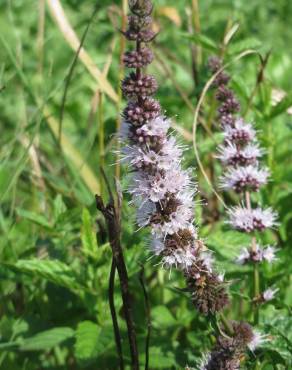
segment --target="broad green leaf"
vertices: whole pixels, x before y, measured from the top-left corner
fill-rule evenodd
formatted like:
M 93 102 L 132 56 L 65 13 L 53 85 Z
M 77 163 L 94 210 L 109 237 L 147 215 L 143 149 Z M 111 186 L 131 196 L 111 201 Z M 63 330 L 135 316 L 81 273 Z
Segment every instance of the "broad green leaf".
M 76 332 L 75 355 L 78 361 L 82 363 L 87 362 L 94 359 L 98 356 L 98 344 L 99 336 L 102 329 L 94 323 L 90 321 L 84 321 L 78 324 Z
M 37 277 L 45 279 L 57 285 L 65 287 L 75 292 L 79 290 L 84 289 L 77 281 L 75 273 L 69 266 L 57 260 L 46 260 L 32 259 L 30 260 L 20 260 L 13 264 L 3 264 L 7 267 L 15 271 L 30 274 Z
M 213 231 L 213 232 L 208 234 L 208 246 L 222 256 L 224 259 L 231 260 L 237 255 L 240 248 L 249 244 L 250 242 L 250 237 L 242 233 L 236 231 L 230 230 L 226 230 L 224 231 L 218 228 L 218 229 Z
M 151 313 L 153 324 L 154 326 L 159 328 L 163 327 L 167 328 L 169 327 L 177 324 L 177 321 L 167 307 L 163 306 L 155 306 Z
M 236 42 L 231 43 L 228 48 L 228 53 L 231 54 L 237 54 L 245 50 L 252 49 L 259 49 L 262 44 L 262 42 L 258 39 L 254 37 L 250 37 Z
M 31 337 L 22 339 L 22 338 L 17 339 L 17 340 L 4 343 L 0 343 L 0 350 L 15 350 L 17 349 L 21 351 L 46 351 L 60 344 L 66 340 L 73 337 L 75 332 L 74 330 L 68 327 L 57 327 L 59 328 L 54 328 L 38 333 Z
M 30 338 L 25 338 L 19 348 L 22 351 L 46 351 L 60 344 L 66 340 L 73 337 L 75 332 L 74 330 L 68 327 L 57 327 L 59 328 L 54 328 L 37 334 Z
M 37 224 L 47 228 L 51 229 L 53 225 L 50 224 L 46 217 L 38 213 L 17 208 L 17 214 L 21 217 L 29 220 Z
M 20 340 L 16 341 L 14 341 L 2 343 L 0 343 L 0 350 L 3 351 L 15 350 L 15 349 L 19 348 L 20 344 L 21 346 L 22 341 Z
M 177 368 L 176 366 L 177 364 L 175 360 L 175 356 L 173 352 L 170 351 L 164 352 L 161 348 L 152 346 L 154 347 L 150 347 L 149 351 L 150 367 L 152 369 L 168 369 Z
M 92 257 L 97 257 L 97 245 L 96 238 L 91 221 L 91 216 L 89 212 L 86 208 L 84 208 L 82 214 L 82 235 L 81 235 L 83 251 L 86 255 L 90 255 Z
M 88 320 L 79 323 L 76 331 L 75 354 L 76 358 L 80 365 L 87 365 L 94 361 L 99 355 L 101 355 L 109 349 L 114 347 L 113 331 L 112 327 L 106 327 L 102 328 L 93 322 Z
M 287 366 L 288 369 L 292 365 L 291 361 L 292 341 L 292 319 L 283 315 L 286 313 L 284 310 L 277 310 L 272 307 L 270 313 L 271 319 L 265 318 L 265 329 L 262 329 L 269 334 L 270 340 L 266 342 L 263 347 L 266 352 L 271 357 L 275 364 L 281 364 Z

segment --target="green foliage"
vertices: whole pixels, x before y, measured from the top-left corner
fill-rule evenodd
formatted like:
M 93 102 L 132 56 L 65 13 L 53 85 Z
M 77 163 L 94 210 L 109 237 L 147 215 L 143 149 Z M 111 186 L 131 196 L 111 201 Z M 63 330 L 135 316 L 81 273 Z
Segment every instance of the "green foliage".
M 79 364 L 82 368 L 95 363 L 98 357 L 101 356 L 108 351 L 114 348 L 114 342 L 112 328 L 110 327 L 106 327 L 102 328 L 90 321 L 84 321 L 79 323 L 76 332 L 76 340 L 74 348 L 75 355 L 77 360 Z
M 54 348 L 56 348 L 74 336 L 74 330 L 68 327 L 56 327 L 36 334 L 30 337 L 18 337 L 14 340 L 0 344 L 0 350 L 5 351 L 0 358 L 0 365 L 5 362 L 5 358 L 8 352 L 6 351 L 15 351 L 19 353 L 23 353 L 26 356 L 24 353 L 31 352 L 48 352 Z M 17 336 L 28 329 L 23 322 L 15 322 L 15 329 L 18 327 L 18 330 L 14 331 L 14 335 Z M 21 324 L 23 328 L 19 330 L 19 324 Z
M 265 328 L 268 333 L 270 333 L 270 340 L 265 344 L 264 349 L 270 358 L 271 358 L 273 365 L 281 365 L 291 367 L 292 365 L 291 355 L 292 349 L 292 336 L 291 332 L 292 326 L 292 321 L 291 316 L 287 318 L 285 312 L 281 311 L 271 310 L 273 315 L 271 319 L 265 323 Z
M 216 43 L 210 38 L 203 34 L 200 34 L 198 33 L 193 35 L 187 34 L 182 34 L 182 36 L 192 41 L 198 45 L 202 46 L 205 49 L 217 54 L 218 50 L 218 47 Z
M 14 264 L 7 264 L 6 267 L 10 268 L 18 272 L 25 273 L 38 278 L 42 278 L 47 280 L 59 286 L 61 286 L 73 291 L 74 292 L 82 292 L 83 287 L 78 282 L 78 277 L 72 268 L 71 268 L 64 263 L 58 260 L 45 260 L 34 259 L 30 260 L 19 260 Z
M 93 230 L 93 226 L 91 222 L 91 218 L 90 214 L 88 210 L 84 208 L 82 214 L 82 224 L 83 224 L 81 237 L 82 243 L 82 249 L 83 253 L 87 256 L 89 256 L 97 260 L 100 258 L 100 253 L 99 255 L 98 251 L 95 232 L 94 234 Z
M 111 252 L 104 230 L 103 220 L 95 208 L 94 193 L 100 191 L 106 200 L 107 195 L 101 172 L 102 165 L 111 184 L 115 175 L 116 149 L 116 121 L 124 102 L 118 104 L 109 92 L 99 96 L 100 86 L 84 62 L 78 59 L 68 85 L 66 102 L 62 104 L 68 73 L 75 56 L 48 8 L 48 1 L 29 2 L 22 0 L 0 2 L 0 122 L 1 127 L 0 172 L 0 279 L 0 370 L 77 370 L 109 370 L 119 368 L 108 301 L 108 282 L 111 263 Z M 155 5 L 155 25 L 161 29 L 154 49 L 163 63 L 156 61 L 149 70 L 157 77 L 160 87 L 157 97 L 166 111 L 184 131 L 178 140 L 186 146 L 184 166 L 197 167 L 192 148 L 193 107 L 209 76 L 206 66 L 208 56 L 223 52 L 226 64 L 247 49 L 255 49 L 262 57 L 271 52 L 262 83 L 250 102 L 260 67 L 259 55 L 248 56 L 230 65 L 231 83 L 240 100 L 243 112 L 249 107 L 247 118 L 255 123 L 261 144 L 267 149 L 264 160 L 271 170 L 272 180 L 264 190 L 252 198 L 279 211 L 280 228 L 264 234 L 260 242 L 279 245 L 278 259 L 274 265 L 263 264 L 261 271 L 261 290 L 273 285 L 279 287 L 277 299 L 261 308 L 259 328 L 270 339 L 256 353 L 264 370 L 285 370 L 291 368 L 291 310 L 292 170 L 291 79 L 292 3 L 286 0 L 270 1 L 263 0 L 245 1 L 213 0 L 199 1 L 200 30 L 190 33 L 190 2 L 170 0 L 156 0 Z M 196 312 L 186 292 L 184 279 L 179 273 L 164 271 L 148 253 L 149 236 L 147 230 L 136 232 L 133 207 L 129 205 L 125 172 L 122 167 L 122 243 L 128 270 L 142 369 L 145 361 L 146 320 L 145 299 L 139 278 L 143 264 L 145 284 L 151 309 L 150 369 L 183 369 L 186 365 L 199 366 L 201 355 L 211 349 L 213 340 L 211 323 Z M 214 252 L 220 272 L 225 272 L 232 295 L 232 304 L 226 313 L 228 319 L 251 319 L 251 268 L 236 266 L 233 262 L 240 248 L 249 244 L 249 238 L 229 229 L 225 222 L 225 211 L 198 169 L 194 173 L 200 189 L 196 211 L 196 222 L 200 227 L 200 234 Z M 98 10 L 82 46 L 102 73 L 109 66 L 107 80 L 115 94 L 119 91 L 120 65 L 120 1 L 99 1 Z M 198 152 L 205 170 L 212 179 L 212 184 L 219 192 L 218 183 L 222 170 L 215 156 L 216 146 L 223 138 L 218 129 L 212 89 L 203 103 L 197 133 Z M 92 0 L 63 0 L 62 5 L 69 21 L 80 40 L 95 7 Z M 119 282 L 116 277 L 114 295 L 126 367 L 130 369 L 130 358 Z M 196 47 L 198 82 L 193 80 L 190 45 Z M 247 355 L 242 368 L 255 369 L 253 353 Z M 236 194 L 221 195 L 229 205 L 237 202 Z M 44 25 L 42 21 L 42 5 L 46 5 Z M 227 46 L 223 43 L 225 31 L 229 37 Z
M 55 328 L 39 333 L 34 336 L 30 338 L 25 338 L 19 347 L 19 351 L 47 351 L 60 344 L 66 340 L 73 337 L 74 333 L 73 329 L 66 327 L 62 328 Z
M 292 94 L 290 93 L 289 95 L 284 97 L 279 103 L 272 108 L 270 113 L 268 117 L 268 119 L 272 119 L 276 117 L 281 114 L 285 113 L 292 105 Z
M 159 328 L 168 328 L 178 324 L 176 320 L 171 313 L 167 307 L 163 306 L 156 306 L 152 311 L 152 320 L 154 327 Z

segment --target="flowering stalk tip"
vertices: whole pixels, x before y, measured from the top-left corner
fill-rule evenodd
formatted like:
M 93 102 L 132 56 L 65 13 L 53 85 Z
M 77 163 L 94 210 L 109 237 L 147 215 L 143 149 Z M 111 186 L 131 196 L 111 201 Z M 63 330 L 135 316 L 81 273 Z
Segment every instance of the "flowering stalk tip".
M 156 78 L 146 73 L 146 68 L 153 60 L 153 54 L 149 46 L 150 42 L 155 36 L 152 26 L 152 20 L 151 15 L 153 6 L 150 0 L 130 1 L 130 9 L 132 13 L 128 19 L 128 28 L 124 34 L 127 39 L 135 42 L 135 48 L 125 53 L 123 59 L 125 66 L 133 70 L 123 81 L 121 86 L 124 96 L 129 100 L 122 114 L 123 118 L 121 133 L 122 140 L 127 143 L 123 148 L 123 160 L 129 164 L 132 175 L 132 180 L 129 191 L 137 208 L 137 223 L 139 227 L 150 227 L 152 237 L 151 252 L 160 258 L 162 266 L 169 268 L 175 267 L 183 272 L 194 303 L 200 312 L 206 315 L 216 313 L 225 307 L 228 302 L 228 297 L 221 277 L 214 269 L 210 255 L 198 237 L 197 230 L 194 224 L 193 198 L 196 192 L 196 187 L 192 181 L 190 171 L 184 170 L 181 164 L 183 157 L 183 150 L 169 131 L 172 122 L 163 115 L 159 102 L 153 97 L 158 89 Z
M 260 147 L 256 137 L 256 131 L 251 124 L 244 121 L 244 119 L 238 116 L 240 105 L 232 90 L 228 87 L 229 77 L 223 70 L 217 76 L 213 84 L 217 89 L 216 94 L 216 98 L 219 103 L 218 116 L 224 136 L 223 144 L 219 145 L 217 158 L 219 158 L 227 170 L 221 179 L 221 188 L 226 191 L 232 190 L 241 195 L 246 199 L 241 205 L 230 208 L 228 212 L 229 220 L 226 222 L 235 229 L 247 233 L 262 232 L 267 229 L 276 226 L 277 213 L 270 208 L 262 208 L 259 206 L 253 208 L 250 200 L 250 192 L 259 192 L 259 189 L 267 183 L 270 173 L 268 169 L 260 167 L 259 160 L 265 151 Z M 241 264 L 260 261 L 264 259 L 271 263 L 274 259 L 274 251 L 272 247 L 268 246 L 264 249 L 258 246 L 253 235 L 252 248 L 249 250 L 244 247 L 236 261 Z M 212 73 L 217 73 L 222 66 L 222 61 L 216 57 L 210 57 L 208 65 Z
M 242 204 L 229 208 L 228 213 L 229 218 L 227 222 L 232 228 L 245 233 L 251 234 L 251 246 L 242 249 L 235 262 L 241 265 L 252 263 L 254 268 L 254 295 L 253 299 L 254 319 L 256 325 L 259 320 L 259 305 L 272 300 L 278 290 L 270 288 L 261 293 L 260 284 L 259 263 L 266 261 L 270 263 L 276 259 L 275 255 L 276 251 L 274 247 L 270 246 L 263 247 L 258 244 L 256 240 L 255 232 L 262 232 L 277 225 L 277 214 L 270 208 L 264 208 L 252 205 L 250 193 L 256 192 L 267 183 L 270 174 L 268 169 L 260 167 L 259 161 L 265 151 L 260 147 L 256 137 L 256 131 L 251 124 L 246 122 L 238 114 L 240 110 L 240 104 L 233 92 L 228 86 L 230 78 L 224 71 L 218 72 L 222 67 L 221 60 L 213 56 L 209 61 L 208 66 L 212 73 L 217 73 L 213 85 L 217 90 L 215 95 L 219 104 L 218 117 L 223 133 L 223 143 L 218 147 L 218 157 L 227 170 L 221 178 L 221 188 L 226 191 L 234 191 L 242 196 Z M 218 338 L 214 351 L 209 355 L 201 368 L 206 370 L 225 369 L 235 370 L 240 368 L 240 358 L 244 351 L 244 347 L 248 347 L 252 351 L 265 340 L 265 336 L 255 331 L 246 323 L 236 323 L 234 329 L 235 335 L 232 339 Z
M 253 351 L 263 343 L 266 341 L 265 337 L 258 332 L 252 329 L 250 325 L 244 322 L 233 322 L 232 325 L 234 333 L 234 337 L 228 337 L 220 335 L 217 337 L 215 346 L 211 352 L 205 356 L 200 366 L 200 370 L 239 370 L 241 360 L 247 349 Z

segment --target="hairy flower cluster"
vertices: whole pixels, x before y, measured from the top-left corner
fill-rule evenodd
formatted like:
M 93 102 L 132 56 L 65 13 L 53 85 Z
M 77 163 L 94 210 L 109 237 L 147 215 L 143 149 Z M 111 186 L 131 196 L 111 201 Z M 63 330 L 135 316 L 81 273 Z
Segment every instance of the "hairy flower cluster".
M 129 191 L 137 208 L 137 223 L 140 228 L 149 226 L 152 236 L 151 251 L 155 255 L 160 257 L 162 265 L 169 268 L 175 267 L 181 270 L 185 276 L 194 303 L 200 312 L 206 315 L 220 311 L 228 302 L 228 297 L 221 276 L 213 270 L 211 256 L 202 242 L 198 240 L 197 231 L 194 225 L 193 198 L 196 192 L 196 188 L 192 181 L 189 171 L 183 169 L 181 164 L 183 151 L 169 131 L 172 122 L 162 114 L 160 105 L 152 96 L 156 91 L 158 86 L 154 77 L 146 74 L 145 67 L 153 61 L 153 55 L 147 44 L 154 36 L 151 17 L 152 5 L 150 0 L 134 0 L 129 3 L 133 15 L 129 16 L 128 29 L 124 34 L 128 39 L 137 43 L 134 51 L 126 52 L 123 59 L 126 66 L 135 70 L 128 75 L 122 83 L 122 89 L 124 96 L 128 99 L 128 103 L 122 114 L 123 120 L 121 131 L 121 137 L 127 143 L 123 148 L 123 158 L 130 166 L 132 180 Z
M 261 232 L 276 225 L 277 214 L 270 208 L 252 207 L 250 199 L 250 192 L 255 192 L 259 191 L 260 187 L 267 183 L 269 175 L 269 169 L 259 167 L 259 159 L 263 155 L 264 151 L 260 148 L 256 138 L 256 132 L 250 123 L 247 123 L 237 115 L 240 109 L 240 105 L 233 92 L 228 86 L 229 77 L 222 69 L 221 61 L 217 57 L 212 57 L 209 62 L 209 68 L 212 73 L 218 73 L 213 86 L 217 87 L 216 98 L 219 104 L 218 113 L 219 119 L 224 136 L 224 140 L 218 149 L 219 152 L 217 156 L 226 168 L 221 179 L 221 188 L 227 191 L 231 190 L 245 195 L 246 202 L 234 207 L 230 208 L 228 212 L 229 219 L 227 223 L 237 230 L 246 233 Z M 257 263 L 264 261 L 273 262 L 275 259 L 275 248 L 268 246 L 265 248 L 259 247 L 254 239 L 251 248 L 243 248 L 235 261 L 240 264 Z M 269 289 L 256 298 L 259 302 L 269 301 L 276 291 Z
M 192 299 L 194 304 L 199 311 L 200 312 L 206 315 L 209 314 L 214 314 L 219 311 L 227 305 L 228 305 L 229 301 L 225 288 L 222 284 L 222 276 L 214 274 L 210 269 L 209 265 L 204 260 L 196 261 L 196 268 L 190 268 L 187 272 L 186 277 L 189 290 L 192 292 Z M 205 273 L 198 273 L 197 268 L 199 263 L 201 266 L 201 271 L 205 271 Z
M 265 261 L 269 262 L 267 263 L 272 263 L 276 258 L 276 249 L 272 246 L 261 247 L 261 246 L 257 244 L 255 250 L 251 248 L 242 248 L 239 255 L 238 255 L 236 259 L 236 263 L 242 265 L 252 262 L 255 263 L 259 263 Z
M 266 289 L 261 295 L 261 299 L 263 302 L 267 302 L 273 300 L 275 296 L 276 293 L 278 292 L 279 288 L 274 289 L 270 288 Z
M 263 209 L 259 207 L 257 208 L 251 209 L 241 206 L 231 208 L 228 212 L 229 216 L 229 220 L 228 222 L 233 228 L 243 232 L 249 233 L 255 231 L 262 231 L 268 228 L 273 227 L 276 223 L 276 219 L 277 215 L 271 208 Z
M 259 146 L 256 137 L 256 132 L 250 123 L 246 123 L 243 119 L 237 116 L 240 106 L 232 90 L 227 86 L 229 79 L 221 79 L 215 84 L 217 88 L 216 97 L 219 103 L 218 114 L 224 136 L 224 143 L 217 148 L 219 152 L 217 156 L 227 169 L 221 179 L 221 185 L 224 190 L 233 190 L 238 193 L 251 192 L 255 192 L 259 190 L 261 186 L 266 185 L 269 175 L 269 171 L 265 168 L 260 168 L 259 161 L 264 152 Z M 257 208 L 253 209 L 243 206 L 234 208 L 229 211 L 229 223 L 236 229 L 245 232 L 262 231 L 275 225 L 276 215 L 270 208 L 266 209 Z M 209 68 L 214 73 L 218 72 L 222 66 L 221 62 L 218 58 L 214 57 L 209 60 Z M 220 72 L 219 75 L 226 72 Z
M 247 165 L 249 166 L 229 169 L 222 179 L 221 182 L 221 187 L 225 190 L 233 190 L 238 193 L 241 193 L 246 190 L 251 191 L 258 191 L 261 186 L 266 183 L 269 173 L 268 169 L 264 168 L 262 169 L 258 169 L 251 165 Z
M 205 356 L 200 367 L 200 370 L 238 370 L 240 367 L 240 361 L 247 349 L 253 351 L 265 341 L 265 337 L 258 332 L 253 330 L 251 326 L 244 322 L 233 322 L 232 327 L 234 332 L 234 336 L 230 337 L 219 335 L 217 338 L 215 346 L 211 352 Z

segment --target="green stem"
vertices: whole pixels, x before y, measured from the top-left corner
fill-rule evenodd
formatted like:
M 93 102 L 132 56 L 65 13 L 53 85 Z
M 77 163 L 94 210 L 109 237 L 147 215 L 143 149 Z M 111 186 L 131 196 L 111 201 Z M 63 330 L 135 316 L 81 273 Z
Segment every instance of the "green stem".
M 257 360 L 255 364 L 255 368 L 253 369 L 257 370 L 260 370 L 261 368 L 260 362 Z
M 104 137 L 104 127 L 103 106 L 103 95 L 101 91 L 99 95 L 98 112 L 98 129 L 99 149 L 99 156 L 100 170 L 104 169 L 105 152 Z M 100 191 L 103 196 L 104 186 L 104 182 L 102 176 L 100 176 Z
M 259 267 L 257 263 L 255 263 L 254 266 L 254 275 L 253 279 L 254 295 L 255 301 L 259 297 L 260 293 L 260 280 Z M 257 325 L 259 321 L 259 307 L 255 302 L 253 307 L 254 315 L 254 324 Z M 245 193 L 246 208 L 250 210 L 252 209 L 251 204 L 250 194 L 247 190 Z M 251 244 L 251 248 L 253 252 L 256 252 L 257 248 L 256 237 L 252 236 Z
M 126 41 L 124 36 L 121 32 L 120 42 L 119 59 L 119 81 L 121 81 L 124 77 L 125 72 L 125 68 L 123 62 L 123 53 L 124 55 Z M 121 8 L 122 16 L 121 29 L 123 32 L 126 31 L 127 21 L 127 14 L 128 4 L 127 0 L 122 0 L 122 4 Z M 116 145 L 116 149 L 117 153 L 116 157 L 115 174 L 116 179 L 119 180 L 120 178 L 120 153 L 119 155 L 120 149 L 120 142 L 121 141 L 117 140 Z M 120 112 L 120 108 L 122 103 L 122 91 L 123 90 L 119 89 L 118 94 L 117 108 L 117 112 Z M 121 117 L 119 113 L 117 114 L 116 125 L 116 132 L 117 134 L 120 130 L 121 122 Z
M 230 336 L 233 336 L 234 335 L 234 331 L 232 327 L 225 316 L 224 315 L 222 312 L 220 315 L 220 318 L 225 329 L 227 334 Z
M 260 293 L 260 279 L 258 263 L 257 265 L 255 262 L 254 267 L 254 297 L 258 297 Z M 258 305 L 255 305 L 254 310 L 254 323 L 256 326 L 259 322 L 259 309 Z
M 217 101 L 216 100 L 215 95 L 214 93 L 211 99 L 209 115 L 208 116 L 206 126 L 211 129 L 214 116 L 215 116 L 216 110 Z

